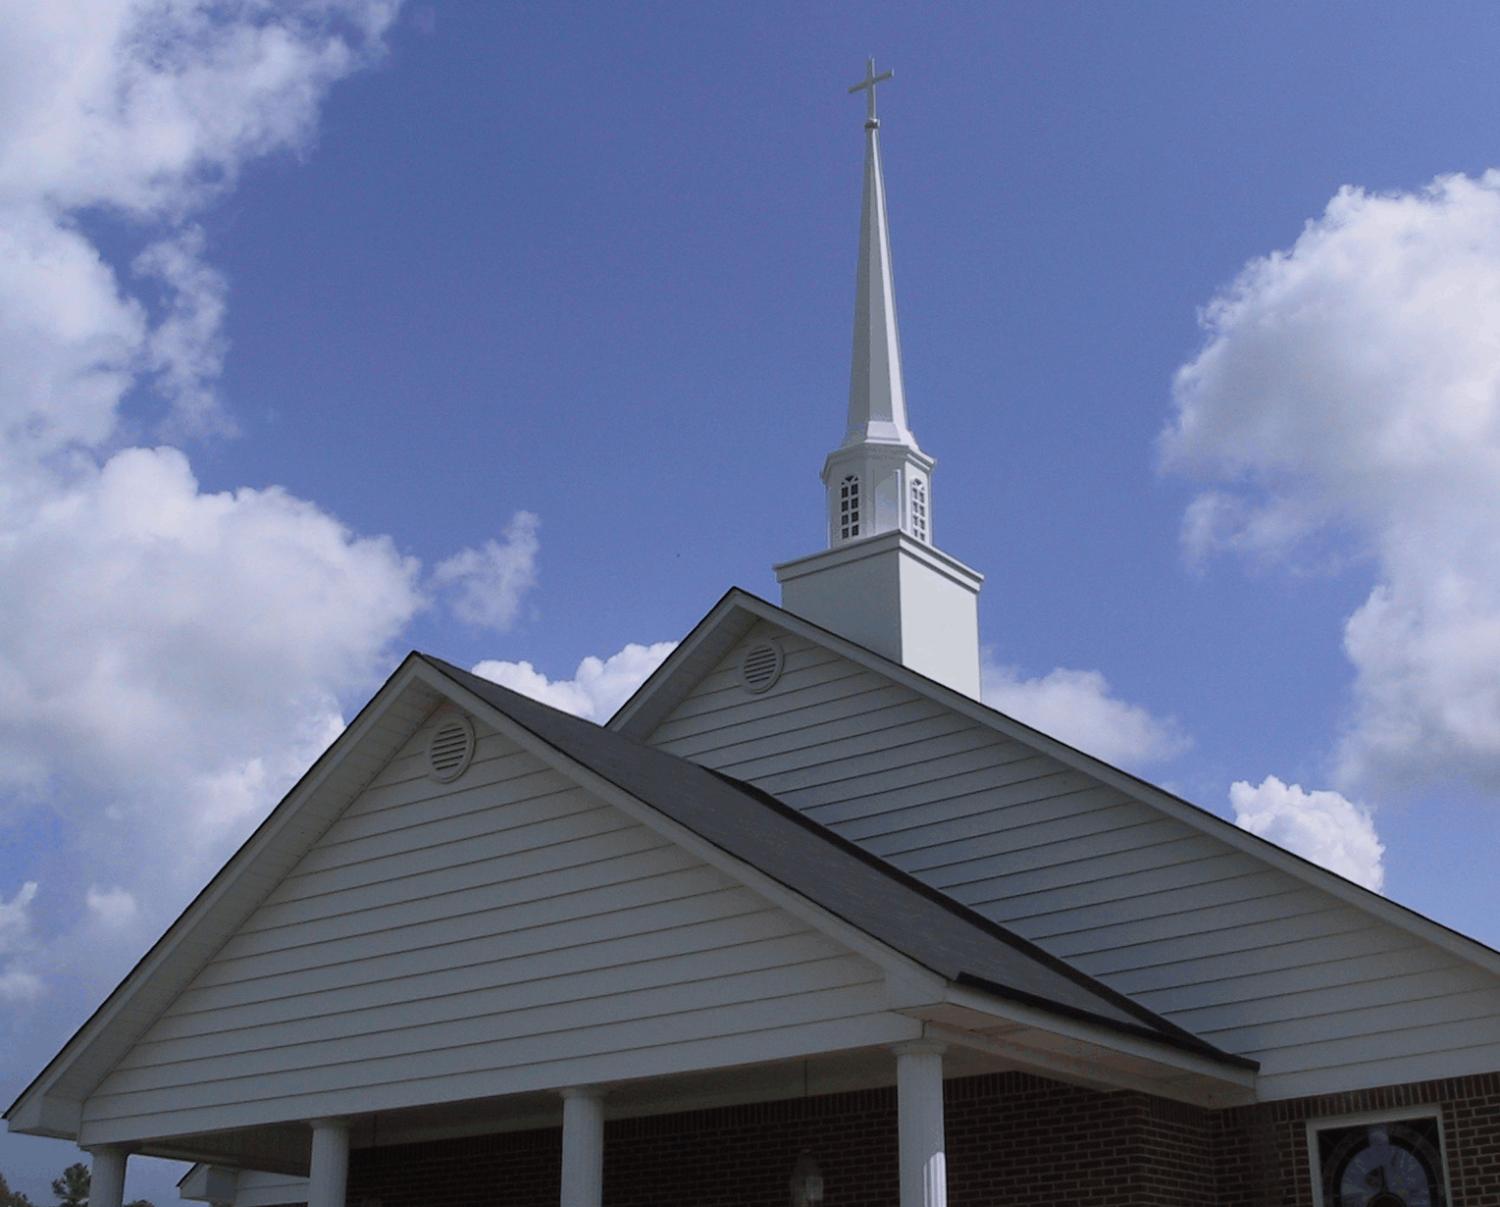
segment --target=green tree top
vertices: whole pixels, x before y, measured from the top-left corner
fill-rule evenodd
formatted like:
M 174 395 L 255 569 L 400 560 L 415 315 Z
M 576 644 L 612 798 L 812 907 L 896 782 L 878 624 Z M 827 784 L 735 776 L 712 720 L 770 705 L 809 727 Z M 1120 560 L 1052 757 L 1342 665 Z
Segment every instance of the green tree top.
M 24 1193 L 12 1190 L 8 1185 L 3 1174 L 0 1174 L 0 1207 L 35 1207 Z
M 60 1178 L 52 1181 L 51 1189 L 58 1202 L 59 1207 L 87 1207 L 90 1191 L 91 1175 L 88 1167 L 81 1163 L 75 1163 L 64 1170 Z

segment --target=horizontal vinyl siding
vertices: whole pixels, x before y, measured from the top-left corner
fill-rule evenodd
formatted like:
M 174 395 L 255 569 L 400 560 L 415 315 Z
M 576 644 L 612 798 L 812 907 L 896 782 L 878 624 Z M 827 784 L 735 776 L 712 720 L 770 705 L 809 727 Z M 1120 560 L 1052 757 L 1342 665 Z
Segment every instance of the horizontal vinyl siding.
M 650 737 L 651 744 L 755 783 L 844 835 L 1214 1043 L 1262 1061 L 1261 1093 L 1273 1097 L 1500 1068 L 1500 987 L 1496 978 L 1150 806 L 807 641 L 761 624 L 706 677 Z M 775 632 L 786 654 L 783 676 L 771 691 L 753 697 L 740 687 L 737 667 L 743 649 Z
M 469 772 L 446 787 L 426 777 L 424 730 L 327 832 L 88 1099 L 84 1118 L 96 1135 L 163 1134 L 569 1084 L 581 1059 L 596 1069 L 625 1069 L 675 1071 L 840 1046 L 902 1038 L 913 1024 L 885 1013 L 879 969 L 618 810 L 595 799 L 497 734 L 484 734 Z

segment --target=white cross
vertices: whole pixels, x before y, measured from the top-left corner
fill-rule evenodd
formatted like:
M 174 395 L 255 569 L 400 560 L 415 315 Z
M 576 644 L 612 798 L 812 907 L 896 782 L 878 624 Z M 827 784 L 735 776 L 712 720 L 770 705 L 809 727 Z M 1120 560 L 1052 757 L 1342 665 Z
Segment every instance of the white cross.
M 848 92 L 852 94 L 862 90 L 867 91 L 867 123 L 876 123 L 876 85 L 892 78 L 893 71 L 889 70 L 877 76 L 875 72 L 874 61 L 871 57 L 867 63 L 867 75 L 863 81 L 849 87 Z

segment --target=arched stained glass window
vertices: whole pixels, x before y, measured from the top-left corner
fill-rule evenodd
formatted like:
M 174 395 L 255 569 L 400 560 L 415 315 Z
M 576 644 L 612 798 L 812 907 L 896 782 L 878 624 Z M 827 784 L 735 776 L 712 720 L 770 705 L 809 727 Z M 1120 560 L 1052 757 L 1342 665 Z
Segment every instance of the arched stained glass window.
M 1319 1198 L 1322 1207 L 1445 1207 L 1447 1199 L 1441 1132 L 1437 1117 L 1378 1121 L 1334 1128 L 1318 1128 L 1316 1139 L 1321 1181 Z

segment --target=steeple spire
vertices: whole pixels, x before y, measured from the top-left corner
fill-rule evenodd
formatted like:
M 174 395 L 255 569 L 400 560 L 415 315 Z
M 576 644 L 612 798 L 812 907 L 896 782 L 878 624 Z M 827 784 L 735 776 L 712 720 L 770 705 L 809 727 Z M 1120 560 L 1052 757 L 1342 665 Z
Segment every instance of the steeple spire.
M 866 146 L 851 375 L 846 446 L 868 440 L 917 446 L 907 424 L 891 261 L 888 219 L 879 144 L 879 121 L 876 115 L 876 85 L 894 77 L 891 69 L 876 76 L 873 59 L 868 60 L 866 80 L 849 87 L 850 94 L 863 90 L 867 93 Z
M 977 597 L 984 577 L 933 545 L 932 459 L 922 451 L 908 428 L 895 304 L 875 91 L 893 72 L 877 75 L 871 58 L 864 79 L 848 92 L 867 92 L 866 149 L 847 430 L 841 444 L 826 458 L 822 473 L 827 502 L 828 549 L 775 566 L 784 608 L 977 699 L 980 689 Z
M 908 426 L 894 292 L 889 231 L 875 101 L 876 86 L 894 76 L 892 70 L 876 75 L 874 59 L 868 61 L 865 79 L 849 88 L 850 93 L 867 92 L 866 146 L 847 427 L 843 440 L 826 461 L 822 475 L 828 492 L 830 547 L 897 529 L 926 544 L 932 541 L 932 508 L 929 476 L 935 462 L 923 453 Z

